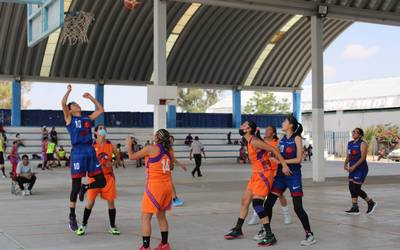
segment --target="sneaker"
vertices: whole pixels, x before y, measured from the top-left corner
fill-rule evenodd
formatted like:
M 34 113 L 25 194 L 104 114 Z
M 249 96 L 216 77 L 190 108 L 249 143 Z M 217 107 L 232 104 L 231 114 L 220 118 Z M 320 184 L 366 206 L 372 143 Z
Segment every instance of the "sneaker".
M 287 225 L 292 223 L 291 216 L 288 212 L 287 214 L 283 214 L 284 224 Z
M 79 192 L 79 199 L 82 203 L 84 200 L 85 193 L 88 191 L 86 190 L 88 190 L 84 184 L 82 184 Z
M 258 244 L 258 246 L 266 247 L 274 245 L 277 241 L 274 234 L 272 234 L 268 236 L 266 235 Z
M 26 190 L 26 189 L 22 191 L 22 195 L 25 196 L 29 196 L 30 195 L 29 190 Z
M 313 234 L 311 233 L 307 233 L 306 236 L 305 240 L 301 241 L 301 246 L 310 246 L 316 243 L 316 240 Z
M 151 248 L 150 247 L 146 248 L 145 249 L 143 245 L 142 248 L 141 246 L 139 250 L 151 250 Z
M 120 235 L 120 232 L 117 227 L 110 227 L 108 231 L 110 234 L 115 235 Z
M 72 232 L 76 232 L 78 229 L 78 225 L 77 223 L 76 216 L 70 215 L 69 218 L 69 227 Z
M 347 214 L 352 215 L 359 215 L 360 213 L 359 208 L 355 206 L 354 206 L 349 210 L 345 211 Z
M 262 227 L 258 233 L 258 234 L 253 237 L 254 240 L 259 242 L 266 237 L 266 233 L 264 227 Z
M 173 200 L 173 206 L 175 207 L 182 206 L 184 203 L 185 202 L 181 199 L 177 197 L 174 199 Z
M 6 175 L 3 175 L 2 177 L 3 179 L 7 178 Z
M 369 203 L 368 201 L 368 208 L 367 213 L 368 215 L 372 214 L 375 210 L 378 204 L 376 204 L 378 203 L 371 200 L 370 201 Z
M 259 218 L 257 214 L 257 213 L 254 212 L 251 217 L 249 221 L 248 220 L 248 225 L 255 225 L 259 224 Z
M 243 234 L 242 230 L 235 227 L 236 228 L 231 229 L 229 233 L 225 235 L 224 236 L 225 239 L 229 240 L 234 239 L 243 238 Z
M 32 195 L 32 191 L 30 190 L 28 190 L 29 195 Z
M 169 243 L 165 244 L 160 243 L 156 248 L 153 249 L 156 250 L 169 250 L 171 249 Z
M 82 236 L 86 234 L 86 226 L 80 226 L 76 232 L 77 237 L 78 236 Z

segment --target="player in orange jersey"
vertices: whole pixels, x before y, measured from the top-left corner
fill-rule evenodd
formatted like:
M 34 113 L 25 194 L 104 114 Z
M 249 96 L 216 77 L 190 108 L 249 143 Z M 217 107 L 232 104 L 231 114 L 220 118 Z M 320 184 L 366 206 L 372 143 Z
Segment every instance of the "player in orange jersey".
M 266 235 L 259 243 L 260 246 L 268 246 L 273 245 L 276 241 L 275 237 L 271 230 L 269 219 L 266 212 L 266 208 L 264 208 L 264 198 L 270 193 L 277 170 L 272 168 L 267 152 L 272 152 L 277 159 L 282 162 L 283 170 L 286 174 L 291 174 L 280 152 L 274 147 L 264 142 L 261 138 L 256 123 L 250 121 L 246 121 L 242 125 L 239 131 L 240 135 L 244 137 L 247 143 L 250 161 L 252 165 L 252 175 L 248 184 L 246 192 L 243 194 L 240 215 L 236 225 L 229 233 L 225 235 L 225 239 L 234 239 L 243 237 L 242 226 L 248 213 L 250 203 L 252 202 L 253 206 L 259 217 L 265 229 Z
M 172 149 L 169 132 L 164 129 L 160 129 L 154 134 L 153 138 L 154 144 L 146 146 L 138 152 L 134 153 L 132 149 L 132 138 L 127 138 L 126 143 L 126 147 L 128 150 L 129 159 L 134 160 L 145 158 L 146 172 L 146 183 L 145 190 L 142 201 L 142 229 L 143 245 L 139 250 L 150 250 L 151 224 L 152 216 L 155 214 L 158 220 L 161 233 L 162 241 L 154 250 L 171 250 L 168 241 L 168 222 L 166 216 L 166 211 L 171 209 L 172 197 L 173 190 L 172 185 L 171 170 L 173 167 L 174 160 L 170 153 Z
M 95 133 L 94 136 L 96 140 L 93 145 L 95 150 L 98 161 L 101 164 L 102 170 L 106 180 L 106 186 L 102 188 L 90 189 L 87 192 L 87 198 L 88 202 L 85 208 L 84 213 L 82 224 L 78 229 L 76 233 L 79 236 L 86 234 L 86 229 L 89 218 L 96 199 L 97 195 L 100 195 L 102 199 L 106 200 L 108 204 L 109 212 L 110 227 L 108 232 L 113 235 L 119 235 L 120 232 L 115 224 L 116 216 L 115 200 L 117 197 L 116 185 L 115 176 L 113 172 L 112 161 L 112 155 L 115 154 L 116 156 L 116 163 L 118 164 L 120 160 L 118 152 L 116 148 L 110 141 L 106 139 L 107 131 L 104 125 L 99 125 L 94 128 Z M 94 179 L 89 177 L 88 183 L 94 182 Z

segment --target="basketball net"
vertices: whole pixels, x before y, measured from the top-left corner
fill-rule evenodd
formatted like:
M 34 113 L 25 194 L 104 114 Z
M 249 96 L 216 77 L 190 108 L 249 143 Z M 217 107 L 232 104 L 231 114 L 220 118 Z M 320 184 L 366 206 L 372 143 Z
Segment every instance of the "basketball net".
M 89 42 L 87 34 L 89 27 L 95 19 L 93 14 L 88 12 L 78 11 L 80 12 L 67 12 L 64 20 L 64 24 L 61 35 L 61 41 L 63 45 L 66 43 L 71 46 L 78 44 L 83 44 Z

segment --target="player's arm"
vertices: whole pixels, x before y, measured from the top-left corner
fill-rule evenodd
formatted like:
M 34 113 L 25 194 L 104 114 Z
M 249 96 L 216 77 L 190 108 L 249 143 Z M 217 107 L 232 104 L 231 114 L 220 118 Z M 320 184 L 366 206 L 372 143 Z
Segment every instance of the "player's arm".
M 272 152 L 282 165 L 282 170 L 285 175 L 291 175 L 292 173 L 287 165 L 286 161 L 285 160 L 280 153 L 276 148 L 270 145 L 255 137 L 253 138 L 255 139 L 251 140 L 251 145 L 257 148 L 265 150 L 269 152 Z
M 295 139 L 295 141 L 297 149 L 297 157 L 292 159 L 288 159 L 287 158 L 286 163 L 291 164 L 301 164 L 302 160 L 302 153 L 303 149 L 302 140 L 300 136 L 296 136 Z
M 63 97 L 61 103 L 64 116 L 64 119 L 66 123 L 66 125 L 69 125 L 71 122 L 71 115 L 69 109 L 67 105 L 68 98 L 72 90 L 72 88 L 71 84 L 68 84 L 67 89 L 67 91 Z
M 367 144 L 366 142 L 362 142 L 361 145 L 361 158 L 352 166 L 350 166 L 349 171 L 351 172 L 357 169 L 360 165 L 366 161 L 367 155 Z
M 95 120 L 98 117 L 103 113 L 104 113 L 104 109 L 102 105 L 89 93 L 84 93 L 83 97 L 90 100 L 95 106 L 95 111 L 91 114 L 88 116 L 91 120 Z
M 344 162 L 344 169 L 347 171 L 349 171 L 349 165 L 348 167 L 349 159 L 349 155 L 350 154 L 346 153 L 346 158 Z
M 151 147 L 149 146 L 144 147 L 143 149 L 135 153 L 132 148 L 132 140 L 129 136 L 126 140 L 126 145 L 129 159 L 132 160 L 138 160 L 145 157 L 145 156 L 150 155 Z
M 180 167 L 185 171 L 187 171 L 187 167 L 176 159 L 175 157 L 174 159 L 174 164 Z

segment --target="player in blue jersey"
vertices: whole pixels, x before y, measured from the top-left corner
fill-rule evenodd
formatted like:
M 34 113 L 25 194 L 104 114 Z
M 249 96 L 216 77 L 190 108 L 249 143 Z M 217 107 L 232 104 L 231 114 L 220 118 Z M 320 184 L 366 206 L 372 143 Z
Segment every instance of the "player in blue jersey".
M 302 177 L 301 171 L 302 153 L 303 148 L 301 135 L 303 130 L 302 125 L 292 116 L 288 116 L 282 124 L 282 130 L 285 134 L 279 142 L 279 149 L 289 168 L 291 173 L 288 175 L 283 174 L 281 163 L 278 167 L 278 171 L 272 186 L 272 192 L 267 198 L 265 205 L 270 220 L 272 216 L 272 209 L 276 201 L 281 194 L 285 192 L 286 189 L 289 189 L 292 197 L 294 210 L 301 222 L 306 234 L 305 240 L 301 241 L 301 246 L 309 246 L 315 244 L 316 240 L 311 229 L 308 216 L 303 207 L 302 196 L 303 196 Z
M 351 209 L 346 211 L 347 214 L 352 214 L 356 215 L 360 214 L 358 204 L 358 197 L 360 197 L 366 201 L 368 206 L 367 215 L 373 213 L 377 205 L 377 203 L 370 199 L 367 195 L 361 188 L 362 185 L 368 173 L 368 165 L 366 160 L 367 154 L 368 145 L 363 139 L 364 133 L 361 128 L 355 128 L 352 132 L 352 136 L 353 140 L 348 143 L 347 154 L 346 159 L 344 163 L 344 168 L 349 174 L 349 190 L 351 195 L 352 203 L 353 204 Z
M 91 127 L 93 121 L 104 112 L 102 105 L 91 95 L 88 93 L 84 93 L 83 97 L 90 100 L 95 104 L 96 110 L 88 116 L 82 116 L 81 107 L 76 102 L 71 102 L 67 104 L 68 98 L 72 90 L 71 85 L 68 85 L 68 89 L 62 100 L 62 107 L 66 124 L 66 126 L 70 136 L 72 147 L 70 160 L 70 164 L 72 181 L 72 187 L 70 197 L 70 203 L 69 226 L 71 230 L 75 232 L 78 228 L 75 211 L 76 203 L 79 193 L 79 199 L 83 201 L 86 190 L 94 188 L 103 188 L 106 184 L 106 180 L 102 171 L 101 165 L 98 163 L 95 150 L 92 146 L 93 142 Z M 82 177 L 86 176 L 93 177 L 95 181 L 89 184 L 82 184 Z

